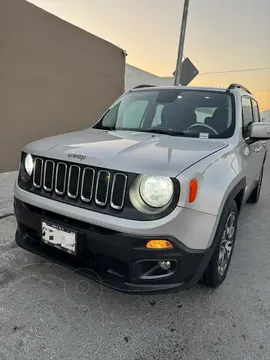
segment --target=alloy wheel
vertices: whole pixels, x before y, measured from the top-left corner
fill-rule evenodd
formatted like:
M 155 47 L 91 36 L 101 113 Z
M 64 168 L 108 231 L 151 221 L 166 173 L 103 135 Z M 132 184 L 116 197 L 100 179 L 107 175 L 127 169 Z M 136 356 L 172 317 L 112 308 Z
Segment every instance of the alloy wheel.
M 234 238 L 235 238 L 236 222 L 236 215 L 234 211 L 231 211 L 226 221 L 219 250 L 218 263 L 218 273 L 221 277 L 224 276 L 226 270 L 229 264 L 230 258 L 232 253 Z

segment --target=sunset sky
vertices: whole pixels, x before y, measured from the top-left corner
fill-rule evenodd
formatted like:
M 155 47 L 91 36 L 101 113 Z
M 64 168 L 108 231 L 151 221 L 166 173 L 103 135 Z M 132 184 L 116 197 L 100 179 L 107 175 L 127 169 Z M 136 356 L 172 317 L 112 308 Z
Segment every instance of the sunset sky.
M 250 89 L 259 101 L 261 110 L 270 109 L 270 0 L 190 0 L 190 5 L 184 54 L 189 57 L 201 73 L 246 69 L 269 68 L 267 70 L 206 75 L 201 74 L 190 84 L 194 85 L 227 86 L 233 82 L 241 83 Z M 176 59 L 182 13 L 183 0 L 29 0 L 29 1 L 67 21 L 117 45 L 128 52 L 127 63 L 160 76 L 171 76 L 175 68 Z

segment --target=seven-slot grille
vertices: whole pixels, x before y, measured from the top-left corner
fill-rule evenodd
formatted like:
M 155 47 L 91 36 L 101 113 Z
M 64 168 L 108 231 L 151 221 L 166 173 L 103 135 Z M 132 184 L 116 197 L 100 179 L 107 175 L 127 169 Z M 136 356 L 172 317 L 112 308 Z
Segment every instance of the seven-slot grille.
M 73 164 L 68 164 L 64 162 L 47 159 L 47 160 L 38 157 L 34 159 L 33 185 L 35 189 L 44 191 L 47 195 L 56 193 L 55 194 L 60 197 L 68 197 L 69 199 L 82 201 L 84 204 L 93 202 L 100 207 L 105 207 L 109 204 L 112 209 L 121 210 L 124 205 L 127 183 L 127 177 L 125 174 L 116 172 L 112 174 L 110 171 L 101 169 L 102 170 L 96 170 L 95 168 Z

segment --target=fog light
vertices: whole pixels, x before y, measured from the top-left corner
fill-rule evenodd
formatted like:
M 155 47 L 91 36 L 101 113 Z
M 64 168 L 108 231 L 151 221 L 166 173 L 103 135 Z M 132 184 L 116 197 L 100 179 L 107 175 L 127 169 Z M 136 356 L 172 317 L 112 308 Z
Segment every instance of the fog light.
M 169 261 L 159 261 L 159 265 L 161 269 L 165 270 L 169 270 L 171 267 L 171 262 Z
M 173 248 L 173 246 L 169 241 L 165 240 L 150 240 L 146 245 L 147 248 L 152 249 L 166 249 Z

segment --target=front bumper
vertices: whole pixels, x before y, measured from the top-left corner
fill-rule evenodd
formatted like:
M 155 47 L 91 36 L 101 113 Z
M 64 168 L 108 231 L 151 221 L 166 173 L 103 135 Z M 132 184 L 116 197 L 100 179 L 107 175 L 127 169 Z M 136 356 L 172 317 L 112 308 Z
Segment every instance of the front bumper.
M 14 192 L 15 198 L 23 202 L 48 211 L 92 225 L 113 230 L 119 233 L 130 234 L 134 236 L 139 236 L 152 237 L 158 234 L 162 236 L 168 236 L 177 240 L 182 244 L 189 249 L 198 250 L 204 250 L 211 246 L 219 219 L 218 217 L 210 214 L 178 206 L 168 215 L 160 219 L 147 221 L 136 221 L 117 217 L 82 208 L 43 197 L 21 189 L 16 181 L 14 188 Z
M 16 242 L 22 248 L 39 255 L 49 260 L 75 270 L 89 277 L 98 282 L 117 290 L 128 292 L 152 292 L 170 290 L 176 288 L 186 289 L 196 284 L 202 275 L 208 263 L 213 251 L 211 247 L 205 251 L 189 249 L 173 238 L 169 237 L 165 238 L 174 244 L 174 249 L 162 250 L 146 249 L 145 244 L 152 239 L 164 239 L 164 236 L 142 236 L 126 234 L 63 216 L 23 202 L 15 197 L 14 202 L 14 210 L 17 221 Z M 41 243 L 41 222 L 42 218 L 63 227 L 67 226 L 77 232 L 77 246 L 78 252 L 76 256 L 71 255 L 47 245 Z M 154 278 L 145 278 L 145 271 L 163 260 L 171 261 L 173 270 Z

